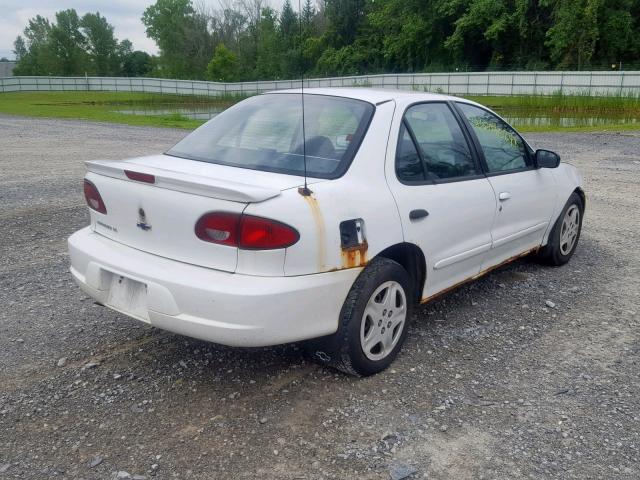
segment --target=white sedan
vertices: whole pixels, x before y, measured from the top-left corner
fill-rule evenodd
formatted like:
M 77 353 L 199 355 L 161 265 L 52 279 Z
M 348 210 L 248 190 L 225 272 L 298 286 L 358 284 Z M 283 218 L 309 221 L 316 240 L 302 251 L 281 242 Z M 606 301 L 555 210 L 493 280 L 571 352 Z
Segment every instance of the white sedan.
M 479 104 L 449 96 L 384 90 L 327 88 L 276 92 L 252 97 L 233 106 L 190 134 L 164 154 L 119 161 L 90 161 L 83 186 L 92 224 L 69 237 L 71 271 L 79 286 L 99 303 L 154 326 L 196 338 L 233 346 L 264 346 L 304 340 L 317 360 L 353 374 L 368 375 L 384 370 L 395 358 L 405 340 L 413 307 L 523 255 L 534 254 L 549 264 L 562 265 L 572 257 L 578 243 L 585 205 L 581 174 L 551 151 L 533 149 L 503 119 Z

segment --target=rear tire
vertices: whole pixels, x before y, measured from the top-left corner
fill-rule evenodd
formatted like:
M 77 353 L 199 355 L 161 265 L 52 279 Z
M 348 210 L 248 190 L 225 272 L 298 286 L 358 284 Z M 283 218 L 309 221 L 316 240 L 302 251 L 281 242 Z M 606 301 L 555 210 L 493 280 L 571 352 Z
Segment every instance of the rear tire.
M 338 329 L 335 334 L 308 342 L 307 351 L 319 362 L 355 376 L 369 376 L 384 370 L 393 362 L 405 341 L 413 309 L 411 282 L 409 275 L 403 267 L 395 261 L 385 258 L 374 258 L 356 279 L 342 307 Z
M 575 191 L 570 197 L 558 218 L 549 236 L 548 243 L 538 251 L 538 259 L 543 263 L 554 266 L 560 266 L 566 264 L 572 257 L 577 247 L 581 231 L 584 211 L 584 206 L 581 198 Z

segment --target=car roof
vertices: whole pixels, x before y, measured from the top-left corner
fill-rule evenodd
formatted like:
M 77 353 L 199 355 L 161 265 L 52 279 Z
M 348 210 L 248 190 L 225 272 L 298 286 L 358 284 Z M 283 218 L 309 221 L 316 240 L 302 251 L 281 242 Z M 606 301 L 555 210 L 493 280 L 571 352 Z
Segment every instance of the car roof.
M 430 101 L 439 100 L 464 100 L 453 96 L 438 94 L 406 90 L 376 88 L 360 87 L 330 87 L 326 88 L 305 88 L 303 93 L 307 94 L 333 96 L 356 99 L 366 101 L 370 103 L 377 104 L 392 100 Z M 295 93 L 299 94 L 303 92 L 301 88 L 289 89 L 265 92 L 269 94 Z

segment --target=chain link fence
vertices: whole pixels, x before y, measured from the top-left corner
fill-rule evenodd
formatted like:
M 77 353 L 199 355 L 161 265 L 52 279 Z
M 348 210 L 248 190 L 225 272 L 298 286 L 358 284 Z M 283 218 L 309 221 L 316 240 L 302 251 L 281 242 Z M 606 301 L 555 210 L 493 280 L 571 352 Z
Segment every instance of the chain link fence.
M 412 74 L 390 74 L 304 79 L 304 88 L 319 87 L 368 87 L 410 90 L 458 95 L 530 95 L 577 94 L 597 96 L 615 96 L 640 95 L 640 71 L 604 72 L 600 71 L 582 72 L 539 71 L 533 72 L 428 73 Z M 150 78 L 96 77 L 47 77 L 19 76 L 0 78 L 0 92 L 31 91 L 94 91 L 139 92 L 206 96 L 249 95 L 267 91 L 300 88 L 302 80 L 284 80 L 228 83 Z

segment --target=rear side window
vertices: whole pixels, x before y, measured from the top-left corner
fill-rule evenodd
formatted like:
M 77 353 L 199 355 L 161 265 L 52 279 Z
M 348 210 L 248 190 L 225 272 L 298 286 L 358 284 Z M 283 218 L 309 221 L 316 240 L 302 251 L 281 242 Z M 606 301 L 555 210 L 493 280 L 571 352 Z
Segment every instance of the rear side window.
M 405 181 L 428 180 L 448 180 L 477 175 L 478 171 L 467 142 L 459 123 L 448 105 L 444 103 L 426 103 L 410 107 L 405 114 L 401 129 L 396 164 L 396 168 L 399 179 Z M 422 172 L 418 171 L 413 153 L 418 156 L 421 162 Z
M 488 111 L 470 104 L 458 103 L 459 108 L 469 122 L 477 137 L 483 151 L 489 173 L 507 172 L 526 168 L 531 165 L 524 142 L 516 132 L 505 122 L 495 115 Z
M 304 152 L 306 148 L 308 176 L 322 178 L 334 178 L 344 173 L 356 153 L 368 126 L 374 111 L 373 105 L 362 101 L 344 98 L 305 94 L 305 115 L 306 147 L 303 142 L 301 94 L 268 94 L 250 98 L 225 111 L 192 133 L 166 153 L 173 156 L 237 167 L 300 175 L 304 173 Z

